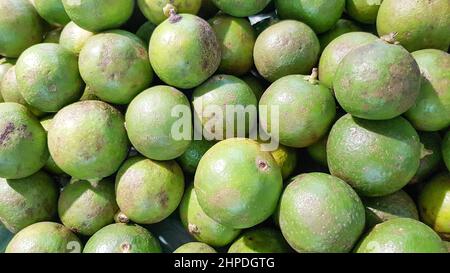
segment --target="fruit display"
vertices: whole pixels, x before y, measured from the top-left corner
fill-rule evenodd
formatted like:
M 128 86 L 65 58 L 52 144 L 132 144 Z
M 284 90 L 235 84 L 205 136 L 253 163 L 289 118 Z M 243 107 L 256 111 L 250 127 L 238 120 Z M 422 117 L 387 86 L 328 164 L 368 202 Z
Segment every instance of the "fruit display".
M 174 257 L 190 253 L 230 255 L 297 253 L 449 253 L 450 238 L 450 0 L 119 0 L 0 0 L 0 253 L 173 253 Z

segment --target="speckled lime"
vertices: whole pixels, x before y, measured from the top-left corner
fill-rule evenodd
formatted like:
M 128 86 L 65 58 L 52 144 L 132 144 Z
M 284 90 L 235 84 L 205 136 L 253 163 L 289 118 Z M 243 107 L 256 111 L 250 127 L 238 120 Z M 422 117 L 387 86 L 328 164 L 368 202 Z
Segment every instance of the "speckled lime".
M 180 216 L 183 225 L 194 238 L 199 241 L 215 247 L 221 247 L 229 244 L 240 234 L 240 230 L 224 226 L 208 216 L 203 210 L 199 204 L 197 198 L 193 185 L 191 185 L 186 191 L 179 208 Z
M 376 22 L 378 11 L 383 0 L 346 0 L 346 12 L 355 20 L 362 23 L 367 24 L 375 24 Z
M 443 242 L 435 232 L 428 226 L 416 220 L 407 218 L 396 218 L 377 225 L 364 237 L 354 251 L 360 253 L 447 253 L 447 249 Z
M 42 41 L 44 32 L 44 29 L 42 20 L 31 3 L 27 0 L 2 0 L 0 3 L 0 55 L 7 57 L 17 58 L 27 48 Z
M 96 96 L 104 101 L 116 104 L 128 104 L 139 93 L 149 87 L 153 77 L 153 72 L 148 57 L 146 46 L 137 36 L 129 32 L 121 30 L 113 30 L 96 35 L 88 39 L 81 50 L 79 57 L 79 65 L 80 73 L 85 83 L 93 89 Z
M 32 46 L 24 51 L 17 61 L 15 69 L 18 84 L 22 95 L 27 102 L 32 106 L 43 112 L 56 112 L 65 106 L 79 99 L 81 95 L 82 81 L 78 69 L 78 63 L 75 55 L 57 44 L 49 43 L 45 43 Z
M 252 227 L 266 220 L 275 210 L 282 188 L 282 177 L 280 168 L 270 153 L 262 150 L 259 143 L 250 139 L 232 138 L 220 142 L 209 149 L 200 161 L 195 177 L 195 189 L 200 206 L 209 217 L 222 224 L 234 228 L 245 228 Z
M 450 2 L 447 0 L 421 1 L 419 0 L 384 0 L 381 5 L 377 17 L 377 29 L 380 36 L 395 32 L 399 34 L 395 38 L 410 52 L 422 49 L 433 48 L 440 49 L 445 51 L 449 48 L 450 42 L 450 16 L 447 15 L 450 13 Z
M 151 37 L 149 45 L 149 55 L 152 66 L 159 78 L 169 85 L 186 89 L 195 87 L 199 85 L 215 73 L 220 64 L 221 58 L 221 50 L 220 45 L 214 31 L 206 21 L 194 15 L 188 14 L 173 15 L 173 16 L 159 25 L 154 31 Z
M 336 113 L 336 105 L 331 90 L 321 84 L 316 80 L 308 76 L 298 75 L 290 75 L 282 78 L 275 82 L 265 91 L 259 103 L 259 107 L 260 113 L 265 111 L 268 115 L 260 115 L 260 123 L 263 129 L 274 137 L 278 138 L 280 143 L 286 146 L 299 148 L 308 146 L 316 142 L 327 133 L 334 120 Z M 273 111 L 279 111 L 279 118 L 273 115 Z M 279 132 L 271 131 L 278 126 Z
M 82 245 L 81 242 L 77 236 L 64 226 L 58 223 L 48 222 L 41 222 L 28 226 L 15 235 L 8 245 L 5 252 L 8 253 L 80 253 L 82 249 Z
M 193 140 L 187 149 L 177 160 L 184 171 L 191 174 L 195 174 L 198 164 L 200 160 L 206 152 L 208 150 L 216 143 L 213 141 L 209 141 L 205 139 L 200 140 Z
M 450 126 L 450 54 L 440 50 L 434 49 L 426 49 L 411 53 L 418 64 L 421 71 L 422 77 L 420 92 L 415 104 L 406 112 L 406 116 L 416 129 L 424 131 L 438 131 L 446 128 Z
M 146 18 L 151 22 L 156 25 L 158 25 L 167 19 L 167 17 L 165 14 L 164 9 L 166 5 L 171 4 L 177 13 L 197 14 L 199 11 L 202 4 L 202 0 L 161 0 L 157 1 L 151 0 L 138 0 L 137 2 L 140 9 Z
M 363 231 L 365 223 L 365 214 L 364 207 L 358 196 L 350 186 L 338 178 L 324 173 L 309 173 L 296 176 L 285 190 L 281 198 L 279 219 L 281 231 L 289 244 L 298 252 L 349 252 Z
M 116 28 L 122 25 L 129 19 L 133 12 L 135 1 L 131 0 L 112 1 L 110 0 L 62 0 L 65 10 L 72 21 L 74 22 L 79 26 L 87 30 L 98 32 L 103 30 Z M 91 15 L 95 14 L 95 16 Z
M 47 145 L 47 140 L 45 131 L 31 112 L 26 107 L 16 103 L 0 103 L 0 177 L 8 179 L 17 179 L 27 177 L 41 169 L 45 164 L 49 156 Z
M 437 170 L 440 165 L 442 160 L 441 145 L 441 139 L 440 135 L 436 132 L 418 132 L 421 142 L 424 146 L 424 151 L 421 158 L 419 168 L 414 177 L 411 179 L 410 184 L 421 182 L 426 178 Z
M 124 125 L 124 117 L 120 112 L 111 106 L 101 101 L 83 101 L 75 103 L 64 108 L 57 113 L 53 119 L 52 124 L 48 132 L 48 144 L 51 155 L 58 166 L 65 172 L 75 178 L 87 180 L 97 180 L 112 175 L 119 167 L 128 154 L 128 141 L 126 131 Z
M 270 228 L 257 228 L 245 232 L 232 244 L 228 250 L 228 253 L 287 253 L 291 251 L 289 246 L 285 240 L 280 232 L 274 229 Z
M 269 27 L 260 34 L 256 41 L 254 49 L 254 59 L 257 70 L 268 81 L 273 82 L 285 76 L 295 74 L 309 74 L 319 58 L 320 44 L 316 35 L 310 27 L 303 23 L 292 20 L 286 20 L 275 24 Z
M 70 19 L 65 10 L 63 5 L 62 0 L 33 0 L 35 8 L 39 15 L 49 23 L 53 25 L 63 26 L 70 22 Z
M 95 34 L 90 31 L 84 29 L 80 27 L 73 22 L 69 22 L 63 29 L 60 36 L 59 44 L 66 49 L 73 53 L 78 55 L 83 47 L 87 40 Z
M 176 249 L 173 253 L 217 253 L 217 251 L 213 248 L 210 246 L 204 243 L 198 242 L 191 242 L 182 245 Z
M 166 86 L 155 86 L 140 93 L 129 105 L 126 114 L 126 125 L 128 136 L 136 150 L 145 156 L 152 159 L 159 160 L 169 160 L 177 158 L 185 152 L 191 143 L 192 125 L 191 121 L 192 117 L 189 101 L 183 93 L 172 87 Z M 182 110 L 184 114 L 182 120 L 177 116 L 172 116 L 172 111 Z M 175 126 L 181 121 L 186 121 L 180 130 L 176 130 Z M 180 135 L 171 135 L 175 132 L 180 133 Z
M 324 33 L 319 36 L 320 45 L 322 50 L 326 48 L 330 42 L 331 42 L 340 36 L 346 33 L 353 32 L 357 32 L 361 30 L 361 28 L 356 24 L 353 21 L 345 19 L 339 19 L 333 27 L 328 31 Z
M 247 17 L 256 14 L 260 12 L 269 4 L 270 0 L 212 0 L 213 3 L 222 11 L 233 16 L 238 17 Z
M 155 161 L 139 156 L 128 159 L 119 170 L 116 177 L 116 199 L 120 209 L 123 214 L 133 221 L 140 224 L 150 224 L 160 222 L 169 216 L 178 206 L 182 198 L 184 190 L 184 175 L 179 165 L 174 161 Z
M 52 220 L 56 215 L 57 201 L 59 190 L 56 184 L 49 175 L 41 171 L 34 174 L 28 177 L 16 180 L 0 178 L 0 219 L 7 229 L 14 233 L 18 232 L 29 225 L 39 222 Z
M 331 174 L 344 180 L 357 190 L 359 194 L 366 196 L 383 196 L 396 192 L 405 186 L 415 174 L 419 167 L 422 149 L 418 134 L 407 120 L 401 117 L 389 120 L 379 121 L 373 121 L 360 119 L 347 114 L 338 120 L 334 125 L 328 138 L 327 149 L 328 164 Z

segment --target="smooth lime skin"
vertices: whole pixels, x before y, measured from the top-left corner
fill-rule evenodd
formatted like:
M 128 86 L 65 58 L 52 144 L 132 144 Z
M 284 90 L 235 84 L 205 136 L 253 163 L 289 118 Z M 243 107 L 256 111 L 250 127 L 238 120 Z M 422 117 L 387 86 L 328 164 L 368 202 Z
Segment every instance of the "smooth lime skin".
M 160 24 L 154 31 L 151 37 L 149 45 L 149 55 L 151 64 L 155 72 L 161 80 L 170 85 L 179 88 L 187 89 L 196 87 L 206 80 L 215 73 L 221 62 L 221 50 L 220 45 L 212 27 L 204 20 L 194 15 L 188 14 L 178 14 Z
M 232 138 L 220 142 L 207 151 L 200 161 L 195 177 L 194 185 L 199 204 L 207 215 L 223 225 L 238 229 L 252 227 L 262 222 L 272 215 L 276 208 L 282 189 L 282 177 L 280 168 L 270 153 L 262 151 L 259 143 L 250 139 Z
M 331 29 L 324 33 L 320 35 L 319 34 L 319 39 L 321 47 L 322 50 L 327 47 L 328 44 L 340 36 L 346 33 L 352 32 L 356 32 L 361 31 L 361 28 L 356 24 L 353 21 L 345 19 L 339 19 L 336 23 Z
M 84 29 L 80 27 L 71 21 L 64 27 L 61 33 L 59 43 L 62 47 L 68 50 L 74 54 L 78 55 L 86 42 L 91 37 L 95 35 L 95 33 Z
M 288 243 L 298 252 L 349 252 L 363 231 L 365 223 L 365 212 L 363 204 L 356 193 L 348 184 L 336 177 L 322 173 L 309 173 L 296 176 L 285 190 L 280 201 L 280 210 L 279 221 L 281 230 Z
M 59 26 L 63 26 L 70 22 L 70 19 L 65 10 L 63 5 L 62 0 L 33 0 L 36 10 L 41 17 L 49 23 L 53 25 Z
M 129 104 L 134 97 L 142 91 L 149 87 L 153 79 L 153 72 L 148 58 L 148 54 L 145 43 L 140 40 L 137 36 L 129 32 L 121 30 L 114 30 L 95 35 L 87 40 L 82 49 L 79 56 L 79 67 L 81 76 L 87 85 L 93 89 L 96 96 L 106 102 L 117 104 Z
M 357 253 L 448 253 L 447 248 L 437 234 L 428 226 L 416 220 L 408 218 L 395 218 L 377 225 L 362 239 L 354 251 Z
M 225 226 L 214 220 L 205 213 L 198 202 L 196 193 L 192 184 L 186 191 L 181 202 L 179 209 L 180 218 L 183 225 L 194 238 L 199 241 L 214 247 L 222 247 L 229 244 L 240 234 L 240 230 Z
M 151 36 L 156 27 L 157 26 L 148 21 L 139 27 L 139 28 L 136 33 L 137 36 L 148 45 L 148 44 L 150 41 Z
M 116 177 L 116 199 L 120 209 L 128 218 L 137 223 L 142 224 L 151 224 L 159 222 L 168 217 L 178 206 L 181 201 L 184 190 L 184 176 L 182 170 L 175 161 L 155 161 L 139 156 L 128 159 L 119 170 Z
M 56 184 L 49 175 L 44 172 L 40 171 L 28 177 L 20 179 L 6 179 L 0 178 L 0 217 L 1 221 L 9 231 L 16 233 L 28 226 L 37 222 L 53 220 L 56 215 L 57 201 L 59 190 Z
M 259 35 L 255 43 L 254 54 L 255 65 L 259 73 L 268 81 L 273 82 L 285 76 L 295 74 L 309 74 L 319 58 L 320 44 L 316 35 L 310 27 L 305 24 L 298 21 L 290 20 L 285 20 L 270 26 Z
M 7 179 L 17 179 L 27 177 L 41 169 L 45 164 L 49 156 L 47 145 L 47 140 L 45 131 L 36 118 L 26 107 L 16 103 L 0 103 L 0 177 Z
M 209 141 L 205 139 L 199 140 L 193 140 L 187 149 L 177 160 L 180 165 L 184 171 L 191 174 L 195 174 L 198 164 L 203 156 L 215 143 L 214 141 Z
M 147 157 L 156 160 L 169 160 L 177 158 L 185 152 L 191 143 L 192 133 L 192 115 L 189 102 L 187 98 L 183 93 L 172 87 L 166 86 L 156 86 L 144 91 L 134 98 L 128 107 L 126 114 L 126 126 L 129 138 L 134 147 L 142 154 Z M 172 130 L 179 122 L 183 122 L 180 130 Z M 181 116 L 172 116 L 172 111 L 178 112 L 178 110 L 182 112 Z M 175 132 L 183 135 L 171 135 Z
M 0 58 L 0 103 L 3 102 L 4 102 L 4 98 L 2 96 L 2 91 L 1 83 L 4 77 L 9 69 L 14 66 L 15 62 L 15 61 L 6 58 L 2 58 L 1 60 Z
M 306 75 L 291 75 L 282 78 L 272 84 L 264 93 L 259 103 L 259 112 L 267 111 L 267 115 L 260 115 L 260 123 L 263 129 L 273 136 L 278 138 L 281 144 L 290 147 L 300 148 L 309 146 L 317 141 L 327 133 L 333 122 L 336 114 L 336 105 L 332 92 L 328 88 L 316 81 L 311 83 Z M 273 111 L 277 111 L 277 108 L 279 113 L 279 119 L 272 120 Z M 279 132 L 278 136 L 276 131 L 270 132 L 275 128 L 278 122 Z
M 450 174 L 447 172 L 443 172 L 435 176 L 427 182 L 419 195 L 418 204 L 421 216 L 424 222 L 434 229 L 438 233 L 443 237 L 449 239 L 450 237 Z
M 383 0 L 346 0 L 346 11 L 350 16 L 353 19 L 359 22 L 366 24 L 375 24 L 377 19 L 378 11 Z
M 258 228 L 251 230 L 247 231 L 240 236 L 228 249 L 228 253 L 287 253 L 292 251 L 280 232 L 274 229 L 268 228 Z
M 361 46 L 353 50 L 344 57 L 337 68 L 333 83 L 336 98 L 344 110 L 356 117 L 373 120 L 382 120 L 394 118 L 404 113 L 414 105 L 419 94 L 421 81 L 420 70 L 416 62 L 409 52 L 399 45 L 395 45 L 389 44 L 381 40 Z
M 417 133 L 410 123 L 402 117 L 381 121 L 373 121 L 360 119 L 347 114 L 338 120 L 334 125 L 328 138 L 327 147 L 327 157 L 330 173 L 342 179 L 351 185 L 360 195 L 372 197 L 388 195 L 397 191 L 404 187 L 416 173 L 419 167 L 422 147 Z
M 212 27 L 217 37 L 222 50 L 222 57 L 220 65 L 218 69 L 219 73 L 229 74 L 239 76 L 243 75 L 250 71 L 254 63 L 253 60 L 253 51 L 256 38 L 255 32 L 247 18 L 238 18 L 221 14 L 222 15 L 217 15 L 208 21 Z
M 350 52 L 356 48 L 370 43 L 376 40 L 378 38 L 374 35 L 369 33 L 363 32 L 352 32 L 341 35 L 334 40 L 329 43 L 324 49 L 322 54 L 320 58 L 318 70 L 319 70 L 319 79 L 321 83 L 330 88 L 332 88 L 337 69 L 343 58 Z
M 276 0 L 275 2 L 278 14 L 283 19 L 293 19 L 304 22 L 313 28 L 316 33 L 322 33 L 331 29 L 340 18 L 344 10 L 345 4 L 345 0 L 317 0 L 313 1 L 307 0 L 300 0 L 296 1 L 288 0 Z
M 43 22 L 33 6 L 28 0 L 4 0 L 0 2 L 0 55 L 7 57 L 15 58 L 19 57 L 22 52 L 29 47 L 42 41 L 44 32 Z
M 298 160 L 297 151 L 296 149 L 282 145 L 279 145 L 279 146 L 276 150 L 271 152 L 272 155 L 279 166 L 280 166 L 281 170 L 283 179 L 285 179 L 289 178 L 294 171 L 297 165 Z
M 327 156 L 326 147 L 328 139 L 328 136 L 325 136 L 315 143 L 307 147 L 307 151 L 311 158 L 316 162 L 320 164 L 325 167 L 329 166 L 328 165 L 327 160 Z
M 81 91 L 83 84 L 78 68 L 78 62 L 76 56 L 59 45 L 52 43 L 43 43 L 31 47 L 24 51 L 17 61 L 15 69 L 18 84 L 21 89 L 21 93 L 25 100 L 32 106 L 43 112 L 57 112 L 63 107 L 78 100 L 81 95 Z
M 446 128 L 450 126 L 450 54 L 441 50 L 433 49 L 425 49 L 411 53 L 418 64 L 421 71 L 422 77 L 420 92 L 415 104 L 406 112 L 406 116 L 417 130 L 426 131 L 438 131 Z
M 52 157 L 58 166 L 66 173 L 78 179 L 89 180 L 97 180 L 111 175 L 116 172 L 128 154 L 129 143 L 124 125 L 124 117 L 119 111 L 106 103 L 99 101 L 82 101 L 70 105 L 62 109 L 54 116 L 51 127 L 48 132 L 48 146 Z
M 445 164 L 448 170 L 450 171 L 450 130 L 448 130 L 442 141 L 442 156 Z
M 441 142 L 442 141 L 439 133 L 435 132 L 424 132 L 418 131 L 421 143 L 424 145 L 425 153 L 421 159 L 419 168 L 414 177 L 411 179 L 410 184 L 421 182 L 436 171 L 439 167 L 442 161 Z
M 416 205 L 411 197 L 404 191 L 400 190 L 392 194 L 380 197 L 371 197 L 361 198 L 366 208 L 366 227 L 371 228 L 377 224 L 384 222 L 391 219 L 398 218 L 409 218 L 419 220 L 419 214 Z
M 104 30 L 117 28 L 123 24 L 129 19 L 133 12 L 135 1 L 131 0 L 111 1 L 113 0 L 62 0 L 66 12 L 72 21 L 84 29 L 95 32 L 99 32 Z M 95 16 L 91 15 L 95 14 Z
M 114 222 L 114 216 L 118 209 L 115 198 L 114 182 L 110 180 L 103 180 L 96 182 L 91 182 L 80 180 L 75 180 L 65 186 L 60 195 L 58 202 L 58 213 L 62 223 L 73 231 L 80 234 L 89 236 L 92 235 L 105 226 Z
M 247 110 L 256 112 L 257 106 L 257 100 L 252 90 L 243 80 L 231 75 L 220 74 L 212 77 L 204 83 L 195 89 L 192 95 L 192 101 L 194 118 L 202 127 L 203 134 L 208 140 L 214 136 L 218 136 L 214 138 L 220 140 L 231 137 L 245 137 L 248 132 L 255 128 L 257 121 L 257 116 L 248 114 L 244 116 L 243 111 Z M 230 109 L 229 106 L 234 106 L 236 109 Z M 245 109 L 239 109 L 236 107 L 242 107 Z M 212 110 L 215 114 L 210 114 Z M 245 128 L 241 127 L 245 124 Z
M 265 8 L 269 4 L 270 0 L 244 0 L 246 1 L 240 0 L 212 0 L 213 3 L 222 11 L 233 16 L 238 17 L 246 17 L 257 14 Z
M 49 158 L 44 167 L 45 170 L 50 173 L 56 175 L 61 175 L 65 174 L 64 171 L 59 168 L 56 164 L 51 156 L 49 156 Z M 40 121 L 41 125 L 44 129 L 47 133 L 51 125 L 52 119 L 53 121 L 53 116 L 49 116 L 42 118 Z
M 176 249 L 173 253 L 217 253 L 217 251 L 213 248 L 210 246 L 204 243 L 198 242 L 191 242 L 182 245 Z
M 181 14 L 181 13 L 192 14 L 194 15 L 198 13 L 200 9 L 202 4 L 202 0 L 162 0 L 158 1 L 150 0 L 138 0 L 137 2 L 140 9 L 144 15 L 149 21 L 155 25 L 158 25 L 167 19 L 167 17 L 164 13 L 163 9 L 165 8 L 167 4 L 171 4 L 175 9 L 176 13 Z
M 450 2 L 447 0 L 423 1 L 417 0 L 384 0 L 379 9 L 377 19 L 377 31 L 380 36 L 394 32 L 398 33 L 396 39 L 401 45 L 411 52 L 423 49 L 428 49 L 433 48 L 447 51 L 450 44 L 450 16 L 447 15 L 450 13 Z
M 25 228 L 15 235 L 6 248 L 5 253 L 80 253 L 82 249 L 82 244 L 78 237 L 67 228 L 59 223 L 49 222 L 39 222 Z
M 139 225 L 118 223 L 109 225 L 103 228 L 97 232 L 89 239 L 84 248 L 83 253 L 161 253 L 162 251 L 159 241 L 147 230 Z

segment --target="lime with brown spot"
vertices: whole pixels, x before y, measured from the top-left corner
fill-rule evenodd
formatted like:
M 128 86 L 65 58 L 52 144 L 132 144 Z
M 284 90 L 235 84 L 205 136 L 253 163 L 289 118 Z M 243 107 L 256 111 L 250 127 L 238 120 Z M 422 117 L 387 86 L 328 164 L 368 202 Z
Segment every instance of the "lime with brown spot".
M 182 245 L 176 249 L 173 253 L 217 253 L 217 251 L 213 248 L 210 246 L 204 243 L 198 242 L 191 242 Z
M 274 229 L 270 228 L 255 228 L 255 229 L 247 231 L 240 236 L 228 249 L 228 253 L 287 253 L 292 251 L 283 236 L 280 232 Z

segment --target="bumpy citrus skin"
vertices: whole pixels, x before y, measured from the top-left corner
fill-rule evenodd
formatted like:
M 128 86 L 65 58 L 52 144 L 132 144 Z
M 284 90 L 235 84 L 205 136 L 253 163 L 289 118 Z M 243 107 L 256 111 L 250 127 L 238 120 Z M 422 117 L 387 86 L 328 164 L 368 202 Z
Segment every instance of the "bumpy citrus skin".
M 167 17 L 164 13 L 163 9 L 165 8 L 167 4 L 171 4 L 175 9 L 177 13 L 197 14 L 199 11 L 202 4 L 202 0 L 163 0 L 159 1 L 149 0 L 138 0 L 137 2 L 140 9 L 146 18 L 151 22 L 156 25 L 158 25 L 167 19 Z
M 314 143 L 327 133 L 336 115 L 336 105 L 331 90 L 317 82 L 311 83 L 306 76 L 300 75 L 292 75 L 281 78 L 270 86 L 263 95 L 259 103 L 260 113 L 264 111 L 268 112 L 268 115 L 260 115 L 260 124 L 265 131 L 279 139 L 280 143 L 286 146 L 299 148 L 308 146 Z M 272 111 L 276 111 L 277 106 L 279 113 L 279 119 L 272 120 Z M 279 123 L 279 135 L 277 136 L 277 132 L 270 132 L 271 128 L 276 128 L 276 123 Z
M 420 140 L 426 150 L 426 152 L 420 161 L 420 165 L 418 170 L 413 178 L 411 179 L 410 184 L 421 182 L 431 174 L 440 166 L 442 158 L 441 147 L 441 138 L 438 132 L 422 132 L 418 132 Z
M 82 48 L 88 39 L 94 35 L 96 35 L 93 32 L 86 30 L 80 27 L 73 22 L 69 22 L 63 29 L 60 36 L 59 44 L 66 49 L 73 53 L 77 55 L 79 54 Z
M 196 242 L 191 242 L 182 245 L 176 249 L 173 253 L 217 253 L 217 251 L 208 245 L 204 243 Z
M 447 249 L 443 242 L 435 232 L 428 226 L 416 220 L 407 218 L 396 218 L 377 225 L 362 239 L 357 247 L 356 246 L 355 252 L 360 253 L 447 253 Z
M 150 224 L 160 222 L 169 216 L 178 206 L 182 198 L 184 189 L 184 176 L 182 171 L 178 164 L 174 161 L 169 161 L 159 162 L 139 156 L 128 159 L 119 170 L 116 177 L 116 199 L 120 209 L 128 218 L 137 223 L 142 224 Z
M 194 90 L 192 97 L 192 102 L 194 113 L 194 118 L 202 127 L 203 134 L 207 139 L 211 139 L 216 134 L 222 134 L 217 138 L 223 139 L 236 136 L 243 137 L 257 125 L 257 115 L 245 115 L 245 132 L 238 131 L 242 125 L 243 119 L 243 110 L 235 109 L 233 114 L 233 109 L 227 109 L 227 106 L 242 107 L 251 110 L 256 110 L 257 104 L 257 100 L 251 88 L 243 81 L 235 76 L 227 75 L 215 75 Z M 210 112 L 216 108 L 220 109 L 222 113 L 216 113 L 213 116 Z M 217 123 L 222 124 L 222 128 L 214 125 Z M 235 128 L 232 132 L 228 128 Z M 230 117 L 235 117 L 231 121 Z
M 316 33 L 322 33 L 327 31 L 332 28 L 335 23 L 339 20 L 344 10 L 345 4 L 345 0 L 336 0 L 332 1 L 326 0 L 315 0 L 317 1 L 303 0 L 296 1 L 288 0 L 276 0 L 275 2 L 279 16 L 283 19 L 295 19 L 304 22 L 313 28 Z
M 377 16 L 382 0 L 346 0 L 346 12 L 355 20 L 362 23 L 368 24 L 372 24 L 376 23 Z
M 420 193 L 418 204 L 421 216 L 424 222 L 430 226 L 443 237 L 450 239 L 450 174 L 447 172 L 436 175 L 428 182 Z
M 149 45 L 149 55 L 152 66 L 159 78 L 169 85 L 186 89 L 195 87 L 199 85 L 211 76 L 216 71 L 220 64 L 221 58 L 221 52 L 220 45 L 214 32 L 210 25 L 201 18 L 194 15 L 186 14 L 173 15 L 173 16 L 159 25 L 154 31 L 151 37 Z
M 129 224 L 112 224 L 105 227 L 100 230 L 89 239 L 84 248 L 83 253 L 161 253 L 162 250 L 158 240 L 147 230 L 141 226 Z
M 136 33 L 137 36 L 148 45 L 149 42 L 152 34 L 154 30 L 156 27 L 157 26 L 148 21 L 147 22 L 140 26 Z
M 52 174 L 57 175 L 61 175 L 65 174 L 56 164 L 51 156 L 49 156 L 49 158 L 44 167 L 46 171 Z M 45 131 L 48 132 L 49 129 L 51 125 L 52 119 L 53 121 L 53 116 L 48 116 L 46 117 L 41 119 L 40 122 Z
M 221 224 L 234 228 L 248 228 L 260 223 L 269 217 L 275 210 L 282 188 L 282 181 L 281 170 L 269 152 L 262 151 L 259 142 L 247 139 L 238 138 L 223 140 L 211 148 L 200 161 L 195 177 L 195 189 L 199 203 L 206 214 Z
M 181 202 L 179 210 L 181 220 L 183 225 L 194 238 L 199 241 L 212 246 L 219 247 L 225 246 L 231 243 L 239 234 L 240 230 L 224 226 L 208 216 L 203 210 L 198 202 L 195 190 L 194 189 L 192 184 L 186 191 Z
M 295 74 L 309 74 L 316 63 L 318 59 L 320 50 L 320 44 L 316 35 L 310 27 L 303 23 L 292 20 L 286 20 L 275 24 L 269 27 L 260 34 L 256 41 L 254 49 L 254 58 L 256 67 L 259 73 L 267 80 L 273 82 L 285 76 Z
M 343 58 L 350 52 L 354 49 L 367 44 L 373 42 L 378 38 L 374 35 L 369 33 L 363 32 L 352 32 L 350 33 L 344 34 L 329 43 L 327 47 L 325 47 L 319 61 L 319 79 L 321 83 L 330 88 L 334 87 L 333 86 L 333 82 L 335 77 L 336 71 Z
M 58 213 L 62 223 L 73 231 L 83 235 L 91 236 L 103 227 L 114 222 L 114 216 L 118 208 L 115 199 L 114 181 L 106 180 L 102 180 L 97 182 L 79 181 L 75 180 L 63 188 L 58 201 Z
M 396 40 L 410 52 L 416 51 L 421 49 L 432 48 L 440 49 L 445 51 L 449 48 L 450 42 L 450 16 L 447 15 L 450 13 L 450 2 L 446 0 L 424 1 L 416 0 L 384 0 L 380 7 L 377 18 L 377 29 L 380 36 L 394 32 L 398 33 Z
M 365 214 L 364 207 L 358 196 L 348 184 L 338 178 L 322 173 L 309 173 L 296 176 L 285 190 L 280 201 L 280 212 L 279 219 L 281 231 L 288 242 L 297 252 L 349 252 L 363 231 L 365 222 Z
M 419 220 L 419 216 L 417 208 L 413 200 L 407 193 L 401 190 L 392 194 L 380 197 L 366 197 L 362 199 L 363 202 L 366 208 L 366 227 L 371 228 L 377 224 L 384 222 L 391 219 L 398 218 L 409 218 Z
M 32 4 L 27 0 L 4 0 L 0 2 L 0 55 L 7 57 L 17 58 L 27 48 L 42 41 L 44 31 L 42 19 L 39 16 Z
M 226 13 L 236 17 L 246 17 L 257 14 L 265 8 L 269 4 L 270 0 L 212 0 L 213 3 L 221 10 Z
M 360 119 L 347 114 L 337 121 L 333 127 L 328 138 L 327 149 L 328 164 L 331 174 L 340 178 L 349 183 L 360 194 L 366 196 L 383 196 L 396 192 L 405 186 L 415 174 L 419 168 L 421 153 L 421 146 L 418 134 L 407 120 L 401 117 L 389 120 L 379 121 L 373 121 Z
M 82 248 L 81 242 L 77 236 L 64 226 L 58 223 L 48 222 L 39 222 L 25 228 L 15 235 L 6 248 L 5 253 L 80 253 Z
M 129 32 L 121 30 L 114 30 L 95 35 L 88 39 L 81 51 L 79 57 L 79 65 L 80 73 L 83 79 L 94 91 L 95 95 L 104 101 L 116 104 L 128 104 L 138 94 L 149 86 L 153 78 L 153 72 L 148 57 L 146 46 L 137 36 Z
M 38 172 L 26 178 L 16 180 L 0 178 L 0 219 L 7 229 L 14 233 L 18 232 L 24 228 L 30 225 L 38 222 L 52 220 L 56 215 L 57 201 L 59 189 L 49 175 L 43 172 Z
M 222 59 L 218 71 L 221 73 L 236 75 L 238 76 L 243 75 L 250 71 L 253 65 L 253 52 L 256 36 L 252 27 L 248 19 L 240 18 L 224 15 L 218 15 L 208 20 L 213 29 L 217 37 L 222 49 Z
M 289 246 L 279 231 L 269 228 L 260 228 L 247 231 L 243 234 L 232 244 L 228 250 L 228 253 L 286 253 L 291 251 Z
M 79 26 L 89 31 L 98 32 L 103 30 L 117 28 L 127 21 L 133 13 L 134 5 L 135 1 L 131 0 L 112 1 L 110 0 L 62 0 L 65 10 L 72 21 L 76 23 Z M 95 16 L 91 15 L 95 14 Z
M 448 170 L 450 171 L 450 130 L 448 130 L 443 140 L 442 141 L 442 153 L 443 159 Z
M 213 141 L 209 141 L 205 139 L 200 140 L 193 140 L 187 149 L 177 160 L 184 171 L 194 175 L 198 165 L 200 160 L 206 152 L 208 150 L 216 143 Z
M 70 19 L 65 10 L 63 4 L 61 0 L 34 0 L 34 5 L 39 15 L 52 25 L 63 26 L 70 22 Z
M 51 127 L 48 132 L 48 144 L 51 155 L 58 166 L 65 172 L 75 178 L 87 180 L 98 180 L 114 173 L 126 157 L 128 152 L 128 141 L 126 131 L 124 127 L 124 119 L 121 113 L 110 105 L 100 101 L 83 101 L 75 103 L 64 108 L 57 113 L 53 119 Z
M 18 84 L 21 89 L 21 93 L 25 100 L 32 106 L 44 112 L 56 112 L 63 107 L 75 101 L 81 96 L 82 82 L 78 69 L 78 64 L 76 56 L 59 45 L 51 43 L 46 43 L 33 46 L 24 51 L 17 61 L 15 69 Z
M 338 66 L 333 83 L 336 97 L 343 109 L 354 116 L 366 119 L 377 120 L 391 119 L 402 114 L 413 106 L 419 94 L 421 80 L 419 67 L 413 57 L 402 46 L 389 44 L 380 40 L 378 40 L 372 43 L 356 48 L 346 55 Z
M 422 74 L 422 80 L 419 95 L 414 105 L 406 112 L 406 116 L 416 129 L 424 131 L 438 131 L 446 128 L 450 126 L 450 54 L 440 50 L 434 49 L 426 49 L 413 52 L 412 55 L 418 64 Z
M 29 176 L 41 169 L 45 164 L 49 156 L 45 131 L 34 116 L 26 107 L 16 103 L 0 103 L 0 177 L 8 179 L 17 179 Z
M 324 33 L 319 36 L 320 45 L 322 50 L 331 42 L 335 39 L 342 35 L 346 33 L 353 32 L 361 31 L 361 28 L 353 22 L 349 20 L 345 19 L 339 19 L 333 27 L 328 31 Z
M 192 125 L 191 121 L 192 119 L 189 101 L 183 93 L 172 87 L 166 86 L 156 86 L 142 92 L 129 104 L 126 116 L 126 126 L 129 138 L 134 147 L 142 154 L 147 157 L 156 160 L 169 160 L 177 158 L 185 152 L 191 143 Z M 178 109 L 185 112 L 182 120 L 189 122 L 179 130 L 185 137 L 180 138 L 172 135 L 172 129 L 180 117 L 172 117 L 172 111 Z

